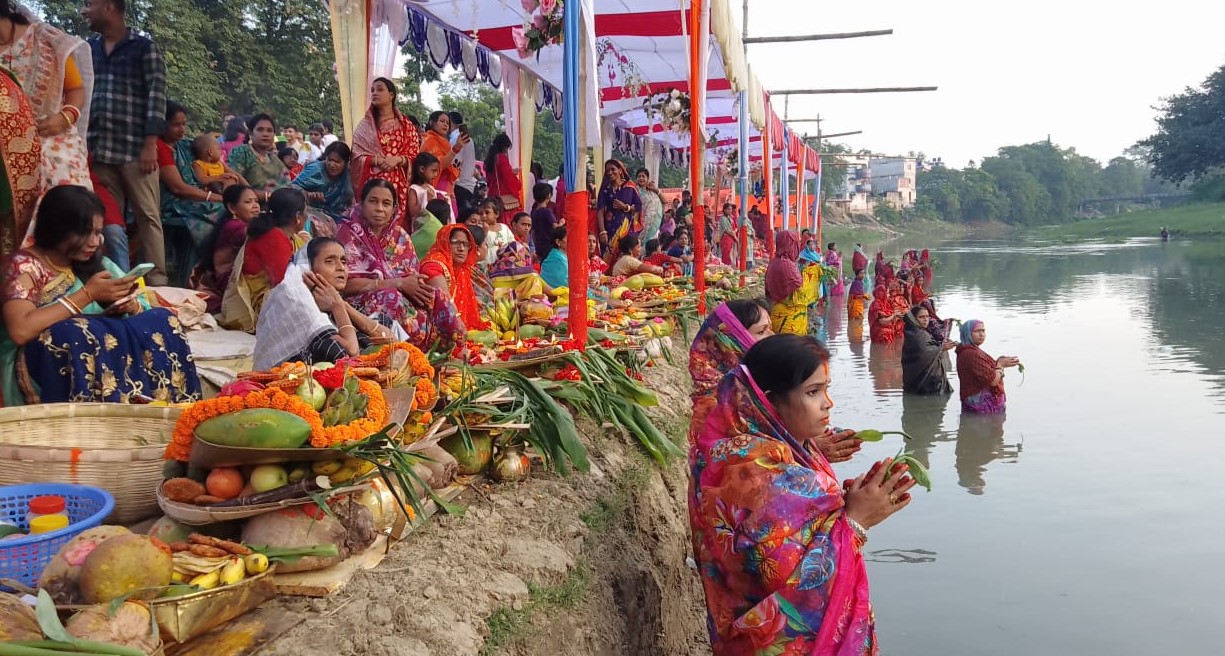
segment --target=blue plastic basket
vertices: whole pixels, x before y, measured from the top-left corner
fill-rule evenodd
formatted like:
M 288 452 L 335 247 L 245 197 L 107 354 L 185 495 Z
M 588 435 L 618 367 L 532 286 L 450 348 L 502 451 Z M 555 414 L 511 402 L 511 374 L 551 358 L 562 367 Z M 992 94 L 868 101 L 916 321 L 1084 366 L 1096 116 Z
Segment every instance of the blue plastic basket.
M 27 516 L 29 500 L 39 496 L 54 495 L 63 497 L 70 522 L 68 527 L 48 533 L 21 538 L 0 540 L 0 577 L 16 580 L 28 586 L 35 587 L 42 571 L 64 545 L 81 532 L 99 525 L 113 511 L 115 503 L 111 494 L 104 490 L 87 486 L 51 483 L 38 483 L 0 487 L 0 519 L 20 526 L 23 531 L 28 530 Z

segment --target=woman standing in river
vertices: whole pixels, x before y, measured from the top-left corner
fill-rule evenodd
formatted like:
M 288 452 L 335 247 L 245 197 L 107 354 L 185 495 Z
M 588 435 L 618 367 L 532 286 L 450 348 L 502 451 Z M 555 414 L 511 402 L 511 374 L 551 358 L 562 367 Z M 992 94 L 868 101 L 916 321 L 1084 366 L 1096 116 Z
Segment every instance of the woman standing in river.
M 828 394 L 828 351 L 812 336 L 779 335 L 758 341 L 719 386 L 718 400 L 689 456 L 691 475 L 689 503 L 694 550 L 705 593 L 712 650 L 715 656 L 789 654 L 875 655 L 878 649 L 862 551 L 868 530 L 908 505 L 913 484 L 904 467 L 887 459 L 877 463 L 865 474 L 842 485 L 824 455 L 806 450 L 802 443 L 818 438 L 827 428 L 833 403 Z

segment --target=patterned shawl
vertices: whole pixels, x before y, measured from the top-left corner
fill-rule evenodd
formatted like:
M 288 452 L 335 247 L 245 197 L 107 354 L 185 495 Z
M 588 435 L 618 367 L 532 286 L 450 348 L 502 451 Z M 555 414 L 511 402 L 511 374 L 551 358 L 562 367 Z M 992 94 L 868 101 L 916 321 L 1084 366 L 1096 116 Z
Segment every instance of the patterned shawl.
M 718 408 L 710 414 L 689 457 L 691 476 L 689 502 L 694 551 L 707 601 L 711 645 L 715 656 L 770 653 L 858 656 L 878 654 L 865 565 L 852 531 L 842 514 L 844 502 L 840 483 L 827 461 L 821 454 L 809 455 L 791 435 L 743 365 L 731 371 L 718 388 Z
M 689 352 L 689 372 L 694 383 L 691 397 L 693 404 L 689 437 L 693 444 L 715 402 L 717 387 L 727 373 L 739 365 L 744 354 L 755 342 L 754 338 L 735 316 L 726 303 L 722 303 L 706 320 L 695 337 Z

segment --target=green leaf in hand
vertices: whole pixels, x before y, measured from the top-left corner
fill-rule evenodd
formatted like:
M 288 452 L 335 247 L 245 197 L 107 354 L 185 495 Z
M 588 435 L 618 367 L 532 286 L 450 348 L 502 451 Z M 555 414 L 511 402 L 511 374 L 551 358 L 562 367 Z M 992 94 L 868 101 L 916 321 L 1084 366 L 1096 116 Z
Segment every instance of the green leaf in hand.
M 865 442 L 879 442 L 887 435 L 900 435 L 907 440 L 912 439 L 909 435 L 902 431 L 883 431 L 872 429 L 857 431 L 854 436 L 855 438 Z

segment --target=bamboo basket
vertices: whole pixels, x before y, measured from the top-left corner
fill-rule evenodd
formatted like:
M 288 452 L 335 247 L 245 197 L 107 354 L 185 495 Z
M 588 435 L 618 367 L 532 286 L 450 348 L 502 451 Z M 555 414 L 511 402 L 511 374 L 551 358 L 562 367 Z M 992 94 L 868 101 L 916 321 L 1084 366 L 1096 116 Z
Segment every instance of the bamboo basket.
M 107 490 L 115 498 L 115 510 L 107 521 L 128 524 L 159 514 L 156 495 L 162 475 L 164 449 L 170 440 L 181 408 L 99 403 L 59 403 L 16 407 L 0 409 L 0 486 L 44 482 L 59 482 L 97 487 Z

